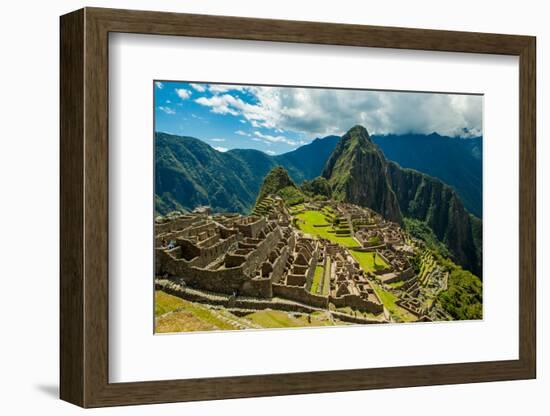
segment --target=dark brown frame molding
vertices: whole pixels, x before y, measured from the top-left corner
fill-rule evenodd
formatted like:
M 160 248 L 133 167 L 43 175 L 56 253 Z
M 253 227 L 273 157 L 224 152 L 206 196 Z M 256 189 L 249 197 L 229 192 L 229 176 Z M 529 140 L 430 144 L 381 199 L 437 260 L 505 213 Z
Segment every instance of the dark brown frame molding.
M 60 20 L 61 110 L 60 197 L 60 395 L 63 400 L 85 407 L 91 407 L 297 394 L 525 379 L 536 378 L 536 277 L 535 273 L 536 225 L 536 136 L 536 37 L 338 24 L 91 8 L 85 8 L 63 16 Z M 108 62 L 108 36 L 109 32 L 117 32 L 268 41 L 511 55 L 519 56 L 520 74 L 519 133 L 520 175 L 519 356 L 517 360 L 281 374 L 126 383 L 109 383 L 108 376 Z

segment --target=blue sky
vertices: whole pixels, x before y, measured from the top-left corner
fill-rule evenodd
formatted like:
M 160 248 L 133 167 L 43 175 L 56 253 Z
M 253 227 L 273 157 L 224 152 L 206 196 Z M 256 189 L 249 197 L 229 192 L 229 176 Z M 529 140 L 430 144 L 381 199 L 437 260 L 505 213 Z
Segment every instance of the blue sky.
M 332 134 L 341 135 L 356 124 L 363 124 L 371 134 L 438 133 L 442 135 L 468 137 L 482 135 L 482 97 L 469 95 L 332 89 L 253 86 L 162 81 L 154 81 L 155 103 L 155 131 L 199 138 L 221 152 L 236 148 L 252 148 L 271 154 L 285 153 L 310 142 L 317 137 L 324 137 Z

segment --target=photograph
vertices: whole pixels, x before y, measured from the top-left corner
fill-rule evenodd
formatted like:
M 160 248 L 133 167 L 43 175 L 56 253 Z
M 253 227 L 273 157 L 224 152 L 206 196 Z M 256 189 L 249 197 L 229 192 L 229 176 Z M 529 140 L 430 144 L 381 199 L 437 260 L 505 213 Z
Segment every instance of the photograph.
M 469 94 L 254 85 L 157 80 L 153 82 L 154 106 L 154 231 L 155 333 L 165 333 L 425 322 L 483 319 L 482 270 L 483 94 Z

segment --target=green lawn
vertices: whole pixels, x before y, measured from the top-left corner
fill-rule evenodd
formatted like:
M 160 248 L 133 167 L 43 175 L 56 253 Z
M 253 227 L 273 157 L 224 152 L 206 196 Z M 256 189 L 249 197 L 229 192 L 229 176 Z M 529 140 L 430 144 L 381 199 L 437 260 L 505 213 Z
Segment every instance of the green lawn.
M 324 268 L 321 266 L 317 265 L 315 271 L 311 288 L 310 292 L 313 294 L 317 294 L 318 290 L 319 290 L 319 286 L 321 283 L 322 279 L 324 275 Z
M 336 235 L 332 226 L 325 216 L 321 211 L 313 210 L 309 210 L 296 215 L 299 220 L 297 225 L 301 231 L 312 236 L 322 237 L 346 247 L 358 246 L 359 244 L 352 236 L 338 236 Z M 315 225 L 326 225 L 323 227 L 315 227 Z
M 175 310 L 180 309 L 185 307 L 187 302 L 179 298 L 165 293 L 161 291 L 155 291 L 155 315 L 156 317 Z
M 322 294 L 323 296 L 327 296 L 329 293 L 330 289 L 331 269 L 331 258 L 327 256 L 325 268 L 324 270 Z
M 353 309 L 351 307 L 347 306 L 348 307 L 344 307 L 336 308 L 336 311 L 340 312 L 345 313 L 351 316 L 363 317 L 363 318 L 375 320 L 379 320 L 382 318 L 382 314 L 378 315 L 368 312 L 364 312 Z
M 406 282 L 404 281 L 396 281 L 398 282 L 386 283 L 386 285 L 394 289 L 398 289 L 402 287 Z
M 358 261 L 361 267 L 364 271 L 369 272 L 377 270 L 381 270 L 389 267 L 385 261 L 375 252 L 374 256 L 372 252 L 361 252 L 353 250 L 350 250 L 350 252 L 354 258 Z
M 264 328 L 287 328 L 294 327 L 317 326 L 331 326 L 334 324 L 326 318 L 324 314 L 314 313 L 309 315 L 311 320 L 311 323 L 306 316 L 293 317 L 286 312 L 268 309 L 268 310 L 259 311 L 245 316 L 248 319 L 254 323 Z M 336 323 L 341 324 L 341 321 Z

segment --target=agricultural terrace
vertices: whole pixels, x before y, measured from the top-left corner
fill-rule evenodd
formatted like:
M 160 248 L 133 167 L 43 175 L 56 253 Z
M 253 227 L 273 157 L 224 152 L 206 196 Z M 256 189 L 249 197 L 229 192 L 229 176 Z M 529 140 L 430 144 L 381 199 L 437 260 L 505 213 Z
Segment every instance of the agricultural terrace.
M 297 225 L 300 230 L 307 234 L 324 238 L 341 245 L 345 247 L 355 247 L 360 244 L 349 233 L 345 234 L 336 234 L 336 231 L 340 229 L 339 227 L 332 224 L 326 214 L 321 211 L 315 210 L 308 210 L 295 215 L 298 220 Z
M 331 214 L 329 210 L 325 208 L 325 211 L 313 210 L 309 210 L 301 212 L 295 215 L 297 219 L 297 226 L 303 232 L 312 236 L 324 238 L 347 248 L 356 247 L 360 245 L 356 239 L 352 237 L 346 226 L 340 226 L 333 223 L 334 218 Z M 352 255 L 366 272 L 389 268 L 387 264 L 378 254 L 370 252 L 361 252 L 351 249 L 349 250 Z M 348 232 L 345 232 L 346 228 Z

